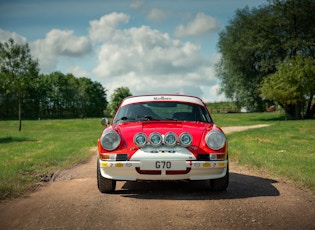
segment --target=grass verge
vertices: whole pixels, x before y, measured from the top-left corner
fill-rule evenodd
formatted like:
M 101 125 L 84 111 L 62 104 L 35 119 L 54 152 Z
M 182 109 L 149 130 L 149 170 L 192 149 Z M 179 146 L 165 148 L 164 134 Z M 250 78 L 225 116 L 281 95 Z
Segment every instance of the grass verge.
M 97 145 L 97 139 L 103 127 L 100 124 L 100 119 L 74 119 L 72 120 L 51 120 L 29 121 L 23 121 L 23 125 L 21 133 L 17 131 L 18 125 L 18 121 L 0 121 L 0 199 L 2 200 L 11 197 L 19 196 L 32 184 L 49 179 L 49 175 L 57 170 L 74 165 L 87 159 L 92 154 L 90 148 Z
M 271 124 L 267 127 L 228 134 L 230 160 L 244 166 L 267 173 L 279 178 L 290 181 L 299 186 L 309 188 L 315 195 L 315 120 L 287 120 L 283 114 L 275 113 L 252 113 L 247 114 L 214 114 L 214 120 L 221 126 L 243 126 L 261 124 Z

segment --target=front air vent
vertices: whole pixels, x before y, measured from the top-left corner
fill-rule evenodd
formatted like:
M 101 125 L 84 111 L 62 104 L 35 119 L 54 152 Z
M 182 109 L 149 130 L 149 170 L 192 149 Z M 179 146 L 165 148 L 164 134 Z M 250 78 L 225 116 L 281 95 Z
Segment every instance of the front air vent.
M 210 155 L 208 154 L 199 154 L 198 153 L 197 160 L 202 161 L 210 161 Z
M 127 161 L 128 159 L 128 154 L 117 154 L 116 157 L 116 161 Z
M 141 170 L 140 167 L 136 167 L 136 171 L 140 174 L 155 175 L 161 175 L 161 171 L 159 170 Z

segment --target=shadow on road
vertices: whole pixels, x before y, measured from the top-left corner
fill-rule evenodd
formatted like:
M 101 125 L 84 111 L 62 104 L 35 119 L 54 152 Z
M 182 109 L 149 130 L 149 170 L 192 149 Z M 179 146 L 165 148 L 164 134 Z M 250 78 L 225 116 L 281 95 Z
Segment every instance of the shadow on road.
M 114 194 L 119 194 L 125 197 L 140 199 L 154 199 L 177 200 L 207 200 L 230 199 L 235 199 L 255 197 L 266 196 L 279 196 L 279 191 L 272 184 L 278 182 L 270 179 L 269 179 L 235 173 L 230 173 L 230 182 L 227 191 L 221 192 L 215 192 L 209 191 L 210 187 L 208 181 L 200 181 L 182 182 L 184 181 L 174 182 L 154 181 L 146 182 L 127 182 L 123 185 L 121 190 L 117 189 Z

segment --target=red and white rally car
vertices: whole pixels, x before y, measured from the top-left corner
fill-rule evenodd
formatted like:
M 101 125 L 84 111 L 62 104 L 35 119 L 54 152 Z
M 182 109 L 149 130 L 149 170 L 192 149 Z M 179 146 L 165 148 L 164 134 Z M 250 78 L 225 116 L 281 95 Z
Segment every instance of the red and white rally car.
M 114 192 L 116 185 L 116 181 L 171 180 L 209 180 L 210 188 L 216 191 L 221 191 L 227 188 L 229 181 L 228 147 L 226 137 L 220 128 L 215 125 L 203 101 L 198 97 L 183 95 L 161 94 L 155 95 L 132 96 L 124 99 L 120 105 L 113 119 L 112 125 L 107 124 L 98 141 L 97 180 L 99 190 L 103 193 Z

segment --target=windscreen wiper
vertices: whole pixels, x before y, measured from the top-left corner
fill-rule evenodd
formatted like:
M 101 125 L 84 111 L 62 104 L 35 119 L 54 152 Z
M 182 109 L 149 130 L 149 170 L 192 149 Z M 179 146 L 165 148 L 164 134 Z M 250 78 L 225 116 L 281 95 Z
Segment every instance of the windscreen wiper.
M 166 118 L 163 120 L 167 120 L 178 121 L 178 119 L 174 118 Z
M 143 115 L 145 116 L 137 116 L 137 119 L 152 120 L 154 119 L 152 117 L 148 115 Z
M 119 118 L 117 121 L 117 122 L 120 121 L 133 120 L 137 120 L 135 118 L 123 116 L 124 117 Z

